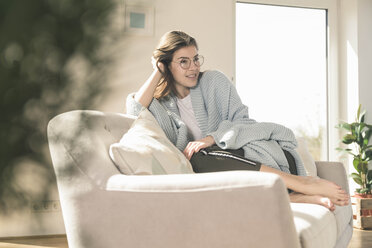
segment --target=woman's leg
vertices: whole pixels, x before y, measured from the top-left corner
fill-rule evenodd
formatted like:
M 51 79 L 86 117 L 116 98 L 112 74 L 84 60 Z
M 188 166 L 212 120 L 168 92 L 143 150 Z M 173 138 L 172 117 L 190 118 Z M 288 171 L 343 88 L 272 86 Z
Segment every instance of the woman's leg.
M 270 167 L 263 165 L 261 165 L 260 171 L 265 172 L 273 173 L 279 175 L 282 179 L 287 187 L 288 188 L 296 192 L 311 196 L 321 196 L 329 198 L 331 202 L 337 205 L 343 206 L 348 204 L 349 200 L 349 196 L 341 187 L 334 183 L 323 179 L 311 177 L 307 177 L 292 175 Z
M 290 200 L 291 202 L 296 203 L 304 203 L 317 204 L 323 206 L 327 208 L 331 211 L 335 211 L 335 207 L 332 201 L 327 197 L 325 197 L 317 195 L 306 195 L 301 193 L 293 192 L 289 194 Z

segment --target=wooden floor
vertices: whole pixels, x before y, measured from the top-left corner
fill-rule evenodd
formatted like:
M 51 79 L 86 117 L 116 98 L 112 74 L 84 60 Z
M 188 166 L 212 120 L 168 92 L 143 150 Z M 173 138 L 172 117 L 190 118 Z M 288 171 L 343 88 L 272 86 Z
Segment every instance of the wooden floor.
M 67 240 L 65 235 L 57 235 L 55 236 L 42 236 L 34 237 L 22 238 L 0 239 L 0 248 L 68 248 Z
M 62 235 L 56 236 L 38 237 L 24 238 L 0 239 L 0 248 L 68 248 L 66 236 Z M 352 240 L 347 248 L 372 248 L 372 230 L 364 230 L 354 229 Z
M 354 228 L 353 233 L 353 235 L 350 243 L 349 244 L 348 248 L 372 248 L 372 230 L 362 230 Z

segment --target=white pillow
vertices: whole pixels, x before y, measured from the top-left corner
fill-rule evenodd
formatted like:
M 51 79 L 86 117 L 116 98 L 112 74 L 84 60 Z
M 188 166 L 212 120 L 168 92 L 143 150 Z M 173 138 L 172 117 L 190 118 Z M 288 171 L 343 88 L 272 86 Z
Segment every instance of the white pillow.
M 188 159 L 184 156 L 182 152 L 177 149 L 166 136 L 154 117 L 147 108 L 143 108 L 138 117 L 134 122 L 126 134 L 124 134 L 120 142 L 112 144 L 110 147 L 109 153 L 111 158 L 122 174 L 129 175 L 178 174 L 193 173 L 192 167 Z
M 317 177 L 317 170 L 314 159 L 308 149 L 307 143 L 305 139 L 306 138 L 299 138 L 297 137 L 298 146 L 296 150 L 301 158 L 303 162 L 306 172 L 308 176 Z

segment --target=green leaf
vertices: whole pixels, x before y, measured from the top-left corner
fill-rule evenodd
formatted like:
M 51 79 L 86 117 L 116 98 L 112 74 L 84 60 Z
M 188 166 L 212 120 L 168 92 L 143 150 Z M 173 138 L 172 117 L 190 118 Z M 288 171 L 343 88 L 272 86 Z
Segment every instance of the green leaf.
M 366 123 L 360 123 L 359 127 L 358 128 L 358 134 L 363 134 L 364 129 L 366 125 L 364 124 Z
M 369 190 L 370 189 L 364 188 L 360 190 L 360 193 L 363 194 L 367 193 Z
M 360 187 L 359 189 L 358 187 L 355 191 L 358 193 L 362 192 L 361 191 Z
M 353 178 L 356 178 L 361 179 L 361 176 L 357 173 L 352 173 L 349 175 Z
M 372 135 L 372 129 L 368 128 L 368 129 L 365 133 L 364 139 L 369 141 Z M 365 145 L 368 145 L 368 141 L 367 144 Z
M 337 149 L 336 147 L 336 150 L 342 153 L 345 153 L 341 155 L 344 155 L 349 154 L 353 156 L 353 157 L 357 156 L 353 153 L 352 154 L 352 149 L 346 148 L 348 149 L 338 147 Z
M 348 134 L 344 136 L 342 142 L 345 144 L 352 144 L 350 143 L 356 142 L 356 138 L 355 136 L 351 134 Z
M 363 184 L 362 181 L 361 176 L 360 178 L 359 174 L 355 173 L 353 173 L 350 175 L 357 184 L 362 185 Z
M 360 147 L 362 147 L 364 142 L 364 140 L 361 132 L 358 131 L 357 136 L 357 142 Z
M 350 151 L 346 151 L 346 152 L 354 157 L 358 156 Z
M 363 111 L 360 115 L 359 122 L 364 123 L 366 111 Z
M 353 160 L 353 165 L 355 169 L 358 173 L 360 173 L 362 169 L 361 166 L 361 162 L 359 157 L 355 157 Z
M 338 147 L 335 149 L 340 152 L 350 152 L 353 150 L 349 148 L 344 148 Z
M 367 173 L 367 177 L 366 175 L 368 183 L 368 184 L 372 184 L 372 170 L 369 170 Z
M 363 143 L 364 149 L 368 148 L 369 147 L 368 145 L 370 141 L 372 134 L 372 129 L 368 128 L 365 129 L 367 129 L 364 133 L 364 139 Z
M 353 178 L 353 179 L 357 184 L 362 185 L 363 185 L 362 181 L 359 179 Z
M 341 123 L 337 125 L 336 124 L 336 128 L 342 128 L 346 130 L 351 131 L 351 125 L 347 123 Z
M 372 132 L 370 131 L 366 131 L 363 139 L 363 146 L 366 147 L 367 147 L 367 146 L 369 142 L 370 137 Z
M 356 137 L 355 138 L 355 142 L 356 140 L 356 138 L 358 134 L 358 131 L 359 123 L 357 123 L 355 122 L 351 124 L 351 132 L 352 136 Z
M 357 118 L 356 116 L 357 120 L 359 120 L 361 108 L 361 104 L 360 104 L 357 111 Z
M 368 160 L 372 160 L 372 149 L 369 149 L 365 151 L 365 156 Z
M 362 161 L 359 165 L 361 168 L 361 172 L 365 174 L 369 173 L 368 172 L 368 162 L 364 161 Z
M 370 181 L 369 179 L 367 183 L 370 185 L 372 185 L 372 178 Z

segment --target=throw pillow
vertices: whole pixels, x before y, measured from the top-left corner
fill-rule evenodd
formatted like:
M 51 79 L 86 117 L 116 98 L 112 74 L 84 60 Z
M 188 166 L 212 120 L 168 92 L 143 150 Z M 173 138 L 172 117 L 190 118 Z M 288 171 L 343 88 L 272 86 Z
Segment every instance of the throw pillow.
M 308 176 L 317 177 L 317 170 L 314 159 L 313 158 L 310 152 L 309 152 L 306 140 L 303 138 L 297 138 L 298 146 L 296 150 L 301 158 L 303 162 L 306 172 Z
M 111 158 L 120 171 L 122 173 L 128 175 L 145 175 L 170 174 L 193 173 L 192 167 L 188 159 L 173 145 L 159 125 L 155 118 L 147 108 L 143 108 L 138 117 L 134 122 L 128 132 L 124 134 L 120 141 L 111 145 L 109 152 Z

